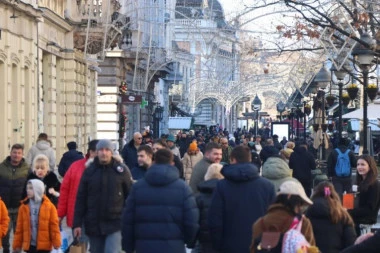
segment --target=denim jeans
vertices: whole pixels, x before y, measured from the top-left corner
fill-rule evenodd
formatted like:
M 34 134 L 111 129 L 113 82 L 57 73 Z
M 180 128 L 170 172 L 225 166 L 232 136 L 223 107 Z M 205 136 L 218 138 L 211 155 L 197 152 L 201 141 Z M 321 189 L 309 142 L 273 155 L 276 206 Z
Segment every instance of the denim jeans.
M 108 235 L 100 236 L 87 236 L 89 237 L 90 245 L 90 252 L 93 253 L 120 253 L 121 251 L 121 231 L 117 231 L 117 232 Z
M 15 233 L 17 218 L 18 213 L 18 209 L 13 209 L 15 210 L 7 210 L 10 212 L 8 212 L 10 220 L 7 233 L 2 239 L 3 251 L 5 253 L 11 252 L 10 238 L 10 234 L 13 227 L 13 233 Z

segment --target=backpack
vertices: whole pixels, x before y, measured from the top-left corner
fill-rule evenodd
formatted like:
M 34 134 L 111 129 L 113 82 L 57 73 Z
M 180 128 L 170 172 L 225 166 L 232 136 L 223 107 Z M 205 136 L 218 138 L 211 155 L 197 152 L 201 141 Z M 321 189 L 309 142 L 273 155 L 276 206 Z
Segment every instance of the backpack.
M 304 236 L 301 232 L 303 217 L 300 221 L 297 216 L 293 218 L 293 222 L 288 231 L 284 233 L 282 233 L 276 228 L 277 231 L 266 231 L 262 218 L 260 222 L 263 230 L 261 237 L 256 238 L 254 242 L 254 246 L 256 247 L 255 252 L 260 253 L 302 253 L 307 252 L 310 245 L 307 241 Z
M 345 177 L 350 176 L 351 172 L 351 167 L 349 155 L 350 150 L 348 148 L 343 154 L 338 148 L 334 149 L 337 151 L 338 155 L 336 164 L 335 168 L 336 176 L 339 177 Z

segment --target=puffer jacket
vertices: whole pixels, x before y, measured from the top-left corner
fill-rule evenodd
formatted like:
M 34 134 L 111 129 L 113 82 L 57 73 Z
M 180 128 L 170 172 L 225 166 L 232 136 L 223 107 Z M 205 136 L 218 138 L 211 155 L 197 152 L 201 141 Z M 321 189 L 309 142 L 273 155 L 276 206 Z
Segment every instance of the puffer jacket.
M 17 167 L 12 166 L 10 162 L 10 155 L 0 165 L 0 196 L 4 202 L 8 209 L 17 209 L 20 204 L 20 198 L 21 200 L 24 189 L 29 170 L 28 165 L 23 158 L 21 162 Z
M 119 160 L 113 157 L 110 164 L 104 165 L 99 163 L 98 157 L 95 157 L 93 161 L 83 173 L 77 194 L 75 206 L 73 228 L 81 227 L 84 222 L 86 234 L 90 236 L 94 236 L 107 235 L 121 230 L 121 219 L 124 202 L 127 197 L 132 184 L 132 178 L 129 169 Z
M 31 173 L 28 176 L 25 184 L 23 193 L 22 198 L 23 199 L 27 196 L 26 187 L 28 181 L 32 179 L 37 179 L 42 180 L 45 186 L 45 194 L 54 205 L 57 206 L 58 202 L 58 198 L 55 196 L 49 193 L 49 189 L 52 188 L 57 192 L 60 192 L 60 187 L 61 185 L 55 173 L 51 172 L 47 172 L 49 173 L 42 179 L 38 178 L 37 174 Z
M 42 202 L 40 207 L 38 221 L 38 227 L 37 244 L 36 246 L 37 250 L 44 250 L 48 251 L 61 246 L 61 238 L 57 213 L 57 211 L 55 207 L 45 195 L 42 198 Z M 30 214 L 29 199 L 24 199 L 21 204 L 18 214 L 16 230 L 14 236 L 13 245 L 13 249 L 23 249 L 24 251 L 28 251 L 30 247 L 31 235 L 31 225 Z
M 2 238 L 7 234 L 8 228 L 9 223 L 10 219 L 8 215 L 8 211 L 6 207 L 4 202 L 3 202 L 0 197 L 0 248 L 2 248 Z
M 225 165 L 221 172 L 224 178 L 218 182 L 213 195 L 208 218 L 210 234 L 214 248 L 222 253 L 233 253 L 237 252 L 242 253 L 249 252 L 249 248 L 252 236 L 252 225 L 257 219 L 265 214 L 270 204 L 272 204 L 275 198 L 275 193 L 273 184 L 266 179 L 260 176 L 256 167 L 250 163 L 241 163 L 239 164 Z
M 44 140 L 41 140 L 31 147 L 28 153 L 26 158 L 26 162 L 31 166 L 35 157 L 39 154 L 43 154 L 48 157 L 49 161 L 49 167 L 51 171 L 54 171 L 56 162 L 55 153 L 54 149 L 52 148 L 50 143 L 49 142 Z
M 131 253 L 135 251 L 139 253 L 149 253 L 158 251 L 168 253 L 185 253 L 185 244 L 190 248 L 194 246 L 199 226 L 198 224 L 199 214 L 194 197 L 190 189 L 183 180 L 179 179 L 178 169 L 171 165 L 155 164 L 146 172 L 145 177 L 133 185 L 130 195 L 129 194 L 123 216 L 122 244 L 124 249 L 127 253 Z
M 125 164 L 126 164 L 129 169 L 131 169 L 138 166 L 137 154 L 137 150 L 134 144 L 134 139 L 133 139 L 125 145 L 124 146 L 121 152 L 121 155 Z
M 292 177 L 292 171 L 289 167 L 287 163 L 281 158 L 277 157 L 269 157 L 263 166 L 262 172 L 262 176 L 266 178 L 273 183 L 275 187 L 275 191 L 278 192 L 279 188 L 280 185 L 284 182 L 289 180 L 292 181 L 297 181 L 298 183 L 298 180 Z
M 60 196 L 58 202 L 58 215 L 61 219 L 66 216 L 66 222 L 69 227 L 73 227 L 74 212 L 77 193 L 81 178 L 83 173 L 86 168 L 86 162 L 92 162 L 92 158 L 91 160 L 84 158 L 73 163 L 70 167 L 63 179 L 60 190 Z
M 84 158 L 83 155 L 83 153 L 78 151 L 74 149 L 73 149 L 64 153 L 62 157 L 58 166 L 58 171 L 61 176 L 64 177 L 69 168 L 72 163 L 76 161 Z
M 198 239 L 201 244 L 206 243 L 211 243 L 210 232 L 209 233 L 208 223 L 208 219 L 209 209 L 211 205 L 212 197 L 212 195 L 216 187 L 217 183 L 220 180 L 216 179 L 211 179 L 206 181 L 205 181 L 198 184 L 199 195 L 196 198 L 197 205 L 199 209 L 200 213 L 200 227 Z
M 347 221 L 341 221 L 334 225 L 331 221 L 330 208 L 327 201 L 325 197 L 318 197 L 313 199 L 313 204 L 308 208 L 306 212 L 306 216 L 310 219 L 312 225 L 316 243 L 317 246 L 321 252 L 337 253 L 346 248 L 354 244 L 356 237 L 354 226 L 347 223 Z
M 183 165 L 184 169 L 185 177 L 186 182 L 189 183 L 192 173 L 194 166 L 203 158 L 203 154 L 200 152 L 194 155 L 190 155 L 186 152 L 182 160 Z
M 254 253 L 256 250 L 256 246 L 254 242 L 261 236 L 264 231 L 263 230 L 261 219 L 263 219 L 264 225 L 266 228 L 273 227 L 277 228 L 279 232 L 284 233 L 289 229 L 292 223 L 295 216 L 283 205 L 278 203 L 275 203 L 270 206 L 265 216 L 262 217 L 255 222 L 252 227 L 253 232 L 252 235 L 252 242 L 250 248 L 250 253 Z M 312 226 L 310 221 L 307 217 L 303 217 L 301 232 L 305 237 L 305 239 L 309 242 L 311 246 L 315 246 L 315 241 Z

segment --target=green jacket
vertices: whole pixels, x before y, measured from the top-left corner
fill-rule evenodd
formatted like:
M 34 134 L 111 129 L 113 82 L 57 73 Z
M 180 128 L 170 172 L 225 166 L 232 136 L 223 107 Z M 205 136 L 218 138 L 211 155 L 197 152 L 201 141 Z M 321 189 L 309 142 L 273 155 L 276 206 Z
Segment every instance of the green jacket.
M 292 181 L 297 181 L 298 183 L 298 180 L 292 177 L 292 171 L 289 167 L 287 163 L 281 158 L 277 157 L 269 157 L 263 165 L 262 172 L 262 176 L 266 178 L 274 184 L 276 193 L 278 192 L 279 188 L 280 185 L 284 182 L 289 180 Z
M 15 209 L 19 207 L 26 181 L 29 170 L 29 166 L 23 158 L 19 165 L 15 167 L 16 166 L 11 165 L 10 160 L 10 155 L 0 164 L 0 196 L 9 210 L 11 208 Z

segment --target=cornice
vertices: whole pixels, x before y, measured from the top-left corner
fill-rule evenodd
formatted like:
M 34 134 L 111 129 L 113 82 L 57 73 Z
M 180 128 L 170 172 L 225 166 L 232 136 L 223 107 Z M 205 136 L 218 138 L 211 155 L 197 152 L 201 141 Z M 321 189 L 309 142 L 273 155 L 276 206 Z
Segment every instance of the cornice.
M 39 7 L 40 10 L 42 10 L 42 16 L 49 21 L 55 24 L 67 32 L 69 32 L 73 30 L 73 27 L 64 19 L 58 15 L 54 12 L 47 8 L 43 7 Z
M 35 8 L 30 4 L 25 3 L 21 1 L 17 4 L 16 5 L 11 3 L 7 0 L 0 0 L 0 4 L 5 4 L 3 5 L 9 6 L 22 13 L 29 17 L 36 18 L 38 18 L 42 16 L 42 11 L 39 9 Z

